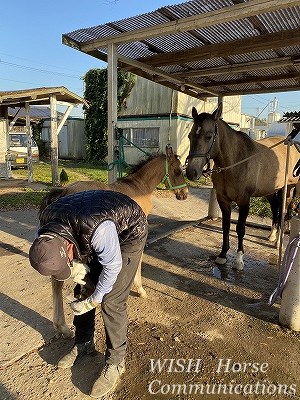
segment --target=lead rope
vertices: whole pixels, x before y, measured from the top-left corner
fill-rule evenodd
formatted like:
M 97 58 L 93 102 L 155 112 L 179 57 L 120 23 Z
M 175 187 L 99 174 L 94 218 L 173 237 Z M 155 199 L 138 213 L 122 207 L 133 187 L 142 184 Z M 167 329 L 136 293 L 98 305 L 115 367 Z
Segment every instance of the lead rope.
M 295 237 L 292 241 L 288 243 L 284 256 L 277 286 L 269 298 L 268 304 L 273 305 L 277 297 L 281 295 L 284 288 L 288 279 L 291 269 L 293 265 L 298 252 L 300 248 L 300 231 L 298 237 Z

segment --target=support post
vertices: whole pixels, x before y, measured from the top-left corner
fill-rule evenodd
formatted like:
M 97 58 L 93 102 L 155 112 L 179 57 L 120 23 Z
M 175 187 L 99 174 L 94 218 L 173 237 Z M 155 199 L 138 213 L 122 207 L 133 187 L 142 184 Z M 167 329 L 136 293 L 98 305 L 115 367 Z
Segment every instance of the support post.
M 208 214 L 207 218 L 210 219 L 214 220 L 219 218 L 220 214 L 220 209 L 217 201 L 216 190 L 215 188 L 212 188 L 210 192 Z
M 279 323 L 284 326 L 286 326 L 292 330 L 296 331 L 300 331 L 300 247 L 295 254 L 294 261 L 288 278 L 285 286 L 282 293 L 282 297 L 279 315 Z M 294 239 L 298 239 L 293 243 L 293 247 L 291 250 L 292 254 L 295 250 L 295 246 L 300 246 L 299 242 L 300 240 L 300 217 L 294 216 L 291 221 L 290 239 L 289 244 Z
M 33 182 L 33 174 L 32 155 L 32 139 L 31 135 L 30 118 L 30 104 L 27 102 L 25 102 L 25 114 L 26 124 L 27 144 L 27 164 L 28 178 L 28 182 L 31 183 Z
M 220 215 L 220 210 L 219 206 L 217 202 L 216 189 L 214 188 L 212 188 L 210 194 L 209 203 L 208 214 L 207 218 L 212 219 L 218 219 Z M 219 95 L 221 96 L 218 96 L 218 107 L 223 100 L 223 96 Z
M 50 96 L 51 119 L 51 125 L 50 123 L 51 131 L 51 139 L 50 137 L 51 149 L 50 151 L 51 155 L 51 161 L 52 181 L 52 185 L 55 186 L 59 186 L 60 182 L 59 183 L 58 170 L 58 144 L 57 121 L 57 114 L 56 105 L 57 107 L 56 95 L 52 94 Z
M 107 59 L 108 63 L 108 76 L 107 74 L 108 83 L 107 81 L 108 87 L 108 165 L 111 165 L 112 167 L 108 172 L 108 183 L 110 184 L 117 180 L 117 164 L 115 163 L 116 159 L 115 151 L 116 147 L 115 129 L 117 122 L 117 59 L 116 44 L 108 44 L 108 55 Z

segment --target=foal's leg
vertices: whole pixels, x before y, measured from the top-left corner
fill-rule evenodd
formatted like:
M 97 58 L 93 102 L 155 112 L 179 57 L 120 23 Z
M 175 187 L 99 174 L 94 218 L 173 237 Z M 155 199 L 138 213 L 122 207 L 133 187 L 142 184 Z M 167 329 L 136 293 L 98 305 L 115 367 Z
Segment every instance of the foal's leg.
M 60 334 L 65 338 L 73 338 L 74 334 L 68 327 L 66 324 L 65 319 L 64 313 L 63 302 L 62 290 L 64 282 L 62 281 L 57 281 L 53 276 L 51 277 L 52 281 L 53 306 L 53 324 L 59 335 Z
M 247 204 L 239 205 L 239 213 L 238 222 L 236 227 L 236 231 L 238 236 L 238 244 L 237 255 L 235 261 L 233 265 L 233 268 L 239 270 L 243 270 L 244 268 L 243 254 L 244 255 L 243 241 L 245 233 L 245 225 L 246 221 L 249 211 L 249 200 Z
M 147 294 L 144 288 L 142 287 L 141 272 L 142 256 L 141 256 L 136 274 L 134 278 L 133 287 L 133 291 L 137 292 L 138 296 L 143 298 L 147 298 Z
M 229 242 L 230 225 L 231 211 L 231 202 L 227 200 L 221 200 L 217 197 L 218 202 L 222 213 L 222 221 L 223 239 L 223 243 L 221 252 L 218 256 L 215 261 L 218 264 L 222 264 L 220 265 L 226 264 L 227 260 L 226 256 L 228 251 L 230 247 Z
M 273 194 L 266 197 L 270 204 L 272 215 L 272 224 L 271 231 L 268 237 L 268 241 L 273 242 L 277 241 L 278 235 L 278 231 L 280 223 L 280 208 L 281 196 L 282 195 L 277 192 Z

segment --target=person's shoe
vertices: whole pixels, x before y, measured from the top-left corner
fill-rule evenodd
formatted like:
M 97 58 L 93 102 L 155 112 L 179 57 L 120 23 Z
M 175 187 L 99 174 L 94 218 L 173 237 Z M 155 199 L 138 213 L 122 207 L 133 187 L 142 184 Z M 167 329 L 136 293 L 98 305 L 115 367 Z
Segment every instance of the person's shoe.
M 61 368 L 69 368 L 73 366 L 75 362 L 79 362 L 78 361 L 82 356 L 87 355 L 91 355 L 96 352 L 95 345 L 93 341 L 92 340 L 83 344 L 75 344 L 69 353 L 64 356 L 58 363 L 58 367 Z
M 94 398 L 99 398 L 106 395 L 112 391 L 116 387 L 120 380 L 121 375 L 125 372 L 125 366 L 124 361 L 117 365 L 109 364 L 105 364 L 104 368 L 101 373 L 99 377 L 95 382 L 92 388 L 90 396 Z

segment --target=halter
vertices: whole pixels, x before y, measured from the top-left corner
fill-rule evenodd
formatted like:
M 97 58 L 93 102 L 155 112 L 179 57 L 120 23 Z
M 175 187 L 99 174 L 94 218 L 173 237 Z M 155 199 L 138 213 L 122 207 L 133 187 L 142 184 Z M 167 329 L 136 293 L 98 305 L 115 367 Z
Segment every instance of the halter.
M 168 189 L 173 190 L 182 188 L 187 186 L 187 184 L 186 183 L 179 185 L 173 186 L 170 180 L 169 171 L 168 159 L 166 155 L 165 170 L 165 174 L 161 181 L 162 185 L 163 183 L 164 185 L 166 180 L 168 184 Z
M 185 165 L 187 165 L 189 159 L 198 158 L 206 158 L 206 164 L 208 164 L 208 170 L 206 171 L 204 171 L 204 173 L 210 170 L 210 161 L 211 157 L 210 153 L 215 142 L 217 134 L 218 134 L 218 125 L 216 121 L 215 123 L 215 130 L 212 142 L 209 149 L 206 153 L 189 153 L 188 157 L 186 159 Z

